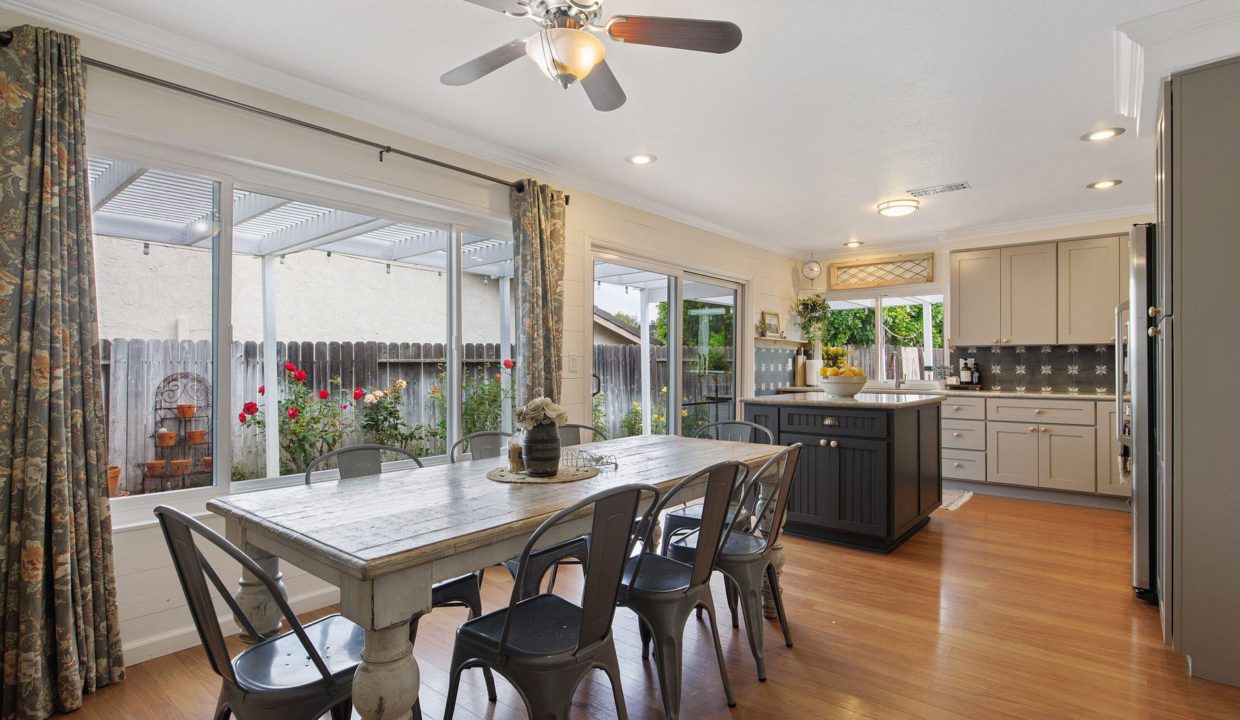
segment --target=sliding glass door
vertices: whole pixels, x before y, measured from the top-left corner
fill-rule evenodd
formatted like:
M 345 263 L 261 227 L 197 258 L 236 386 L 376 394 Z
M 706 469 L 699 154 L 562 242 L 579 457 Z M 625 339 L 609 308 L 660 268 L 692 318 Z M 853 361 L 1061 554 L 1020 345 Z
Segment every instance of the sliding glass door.
M 711 423 L 736 419 L 737 361 L 737 312 L 741 287 L 735 283 L 694 275 L 685 275 L 681 320 L 684 340 L 681 365 L 683 382 L 681 434 L 692 435 L 698 428 Z

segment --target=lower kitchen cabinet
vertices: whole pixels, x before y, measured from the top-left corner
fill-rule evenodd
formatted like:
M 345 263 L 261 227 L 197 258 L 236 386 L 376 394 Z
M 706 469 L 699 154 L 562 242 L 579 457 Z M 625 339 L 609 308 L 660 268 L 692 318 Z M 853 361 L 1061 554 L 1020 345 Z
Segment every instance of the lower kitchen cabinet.
M 788 518 L 791 524 L 803 522 L 848 532 L 882 536 L 887 533 L 887 483 L 874 480 L 887 477 L 887 442 L 842 438 L 828 439 L 817 436 L 781 433 L 780 442 L 785 445 L 801 442 L 804 446 L 789 499 Z
M 1039 434 L 1037 425 L 1018 423 L 987 422 L 987 480 L 991 482 L 1027 486 L 1037 486 L 1039 478 L 1038 468 L 1039 458 Z
M 1096 479 L 1095 427 L 1086 426 L 1042 425 L 1039 429 L 1039 456 L 1038 461 L 1039 477 L 1038 486 L 1044 488 L 1085 492 L 1094 492 Z

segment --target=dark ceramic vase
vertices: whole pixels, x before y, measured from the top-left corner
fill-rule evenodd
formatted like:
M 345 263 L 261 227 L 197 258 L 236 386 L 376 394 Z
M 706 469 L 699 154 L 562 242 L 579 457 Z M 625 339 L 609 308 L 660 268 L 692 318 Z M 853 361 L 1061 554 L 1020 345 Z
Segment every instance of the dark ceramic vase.
M 548 477 L 556 475 L 559 468 L 561 453 L 561 444 L 557 425 L 553 422 L 543 422 L 525 432 L 522 443 L 522 459 L 525 465 L 527 474 L 534 477 Z

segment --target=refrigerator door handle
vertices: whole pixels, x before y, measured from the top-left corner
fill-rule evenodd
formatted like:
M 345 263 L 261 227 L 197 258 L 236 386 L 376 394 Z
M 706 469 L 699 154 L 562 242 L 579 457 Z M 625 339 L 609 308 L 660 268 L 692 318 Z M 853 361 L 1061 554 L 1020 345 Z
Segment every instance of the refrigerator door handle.
M 1125 364 L 1125 340 L 1126 336 L 1124 316 L 1129 308 L 1129 303 L 1125 302 L 1118 305 L 1115 310 L 1115 401 L 1116 423 L 1115 431 L 1117 440 L 1125 444 L 1124 421 L 1124 416 Z

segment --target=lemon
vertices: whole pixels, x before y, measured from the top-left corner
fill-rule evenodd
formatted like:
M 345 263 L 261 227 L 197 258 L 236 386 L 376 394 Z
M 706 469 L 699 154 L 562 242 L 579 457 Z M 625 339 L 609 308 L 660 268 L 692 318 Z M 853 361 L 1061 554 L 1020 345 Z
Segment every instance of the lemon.
M 841 375 L 841 370 L 835 367 L 826 368 L 826 375 L 829 377 L 835 377 Z

